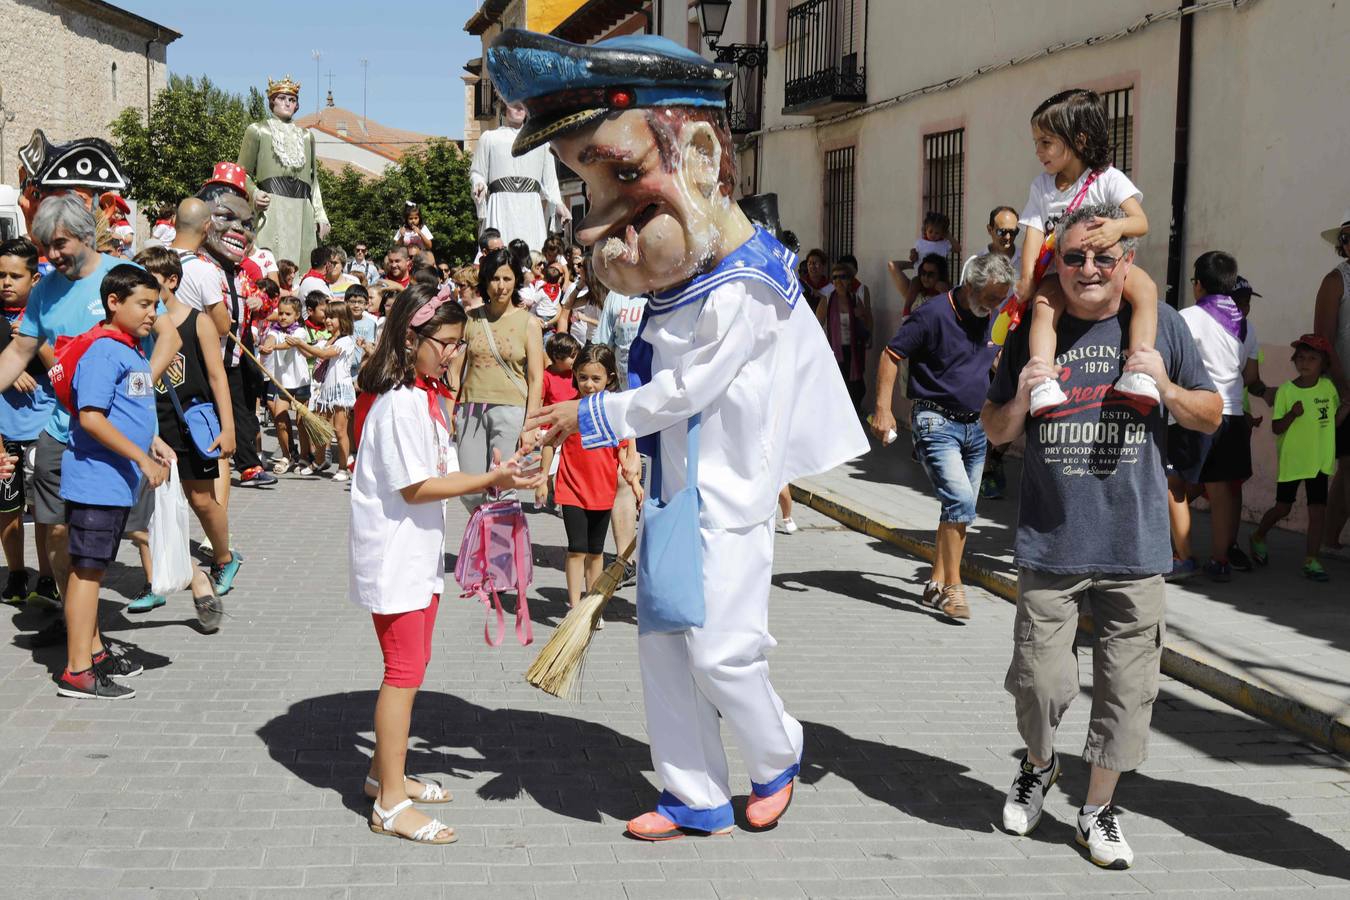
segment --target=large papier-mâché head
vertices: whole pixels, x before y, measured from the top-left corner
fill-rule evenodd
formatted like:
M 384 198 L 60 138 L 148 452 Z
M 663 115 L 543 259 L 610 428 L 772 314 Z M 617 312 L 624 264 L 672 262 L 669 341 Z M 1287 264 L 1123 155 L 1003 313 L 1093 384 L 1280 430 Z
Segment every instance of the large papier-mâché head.
M 575 230 L 579 242 L 594 246 L 593 273 L 610 288 L 628 295 L 667 290 L 693 278 L 751 233 L 749 222 L 731 199 L 735 184 L 734 150 L 725 115 L 726 92 L 734 74 L 667 40 L 649 36 L 629 36 L 585 46 L 530 32 L 511 30 L 500 35 L 488 52 L 488 70 L 505 101 L 524 105 L 528 116 L 512 147 L 517 156 L 549 141 L 561 160 L 586 182 L 591 210 Z

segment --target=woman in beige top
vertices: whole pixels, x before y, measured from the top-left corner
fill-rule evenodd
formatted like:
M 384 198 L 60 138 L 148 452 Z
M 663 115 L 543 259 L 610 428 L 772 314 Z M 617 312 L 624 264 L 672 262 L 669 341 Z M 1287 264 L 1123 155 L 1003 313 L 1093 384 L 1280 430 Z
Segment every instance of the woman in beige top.
M 507 250 L 501 249 L 487 253 L 480 262 L 478 288 L 484 304 L 470 311 L 464 337 L 467 344 L 460 373 L 455 422 L 459 469 L 465 473 L 482 474 L 490 468 L 494 451 L 505 461 L 520 447 L 530 449 L 534 443 L 531 435 L 521 435 L 526 415 L 540 406 L 544 364 L 542 332 L 538 318 L 514 305 L 523 277 Z M 462 498 L 470 510 L 482 501 L 481 494 Z

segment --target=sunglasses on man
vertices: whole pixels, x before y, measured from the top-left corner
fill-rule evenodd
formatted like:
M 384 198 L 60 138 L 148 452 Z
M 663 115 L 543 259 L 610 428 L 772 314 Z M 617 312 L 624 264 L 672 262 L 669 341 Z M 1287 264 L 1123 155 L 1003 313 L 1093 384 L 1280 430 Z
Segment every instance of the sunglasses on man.
M 1020 230 L 1020 226 L 1009 229 L 1007 228 L 1001 228 L 995 229 L 995 232 L 998 236 L 1009 239 L 1015 238 L 1018 234 Z
M 1114 269 L 1117 265 L 1124 257 L 1106 254 L 1090 254 L 1097 269 L 1108 272 Z M 1062 254 L 1062 260 L 1064 264 L 1072 268 L 1080 268 L 1084 266 L 1090 255 L 1079 251 L 1070 251 Z

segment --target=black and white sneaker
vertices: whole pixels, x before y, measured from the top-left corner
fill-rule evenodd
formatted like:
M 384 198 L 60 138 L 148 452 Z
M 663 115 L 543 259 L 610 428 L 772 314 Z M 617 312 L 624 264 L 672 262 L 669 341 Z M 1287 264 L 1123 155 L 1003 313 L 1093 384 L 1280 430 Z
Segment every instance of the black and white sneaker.
M 1003 826 L 1006 831 L 1019 835 L 1027 835 L 1036 828 L 1041 819 L 1045 797 L 1061 773 L 1061 763 L 1056 753 L 1049 766 L 1044 769 L 1037 769 L 1025 756 L 1021 762 L 1018 774 L 1008 791 L 1003 810 Z
M 112 645 L 106 645 L 104 651 L 93 658 L 93 665 L 95 669 L 110 677 L 119 678 L 128 678 L 137 676 L 143 673 L 145 667 L 133 661 L 124 653 L 114 652 Z
M 203 631 L 209 635 L 218 631 L 224 614 L 223 602 L 215 592 L 213 586 L 210 594 L 203 596 L 193 596 L 194 607 Z
M 27 597 L 27 603 L 31 606 L 42 609 L 55 609 L 60 607 L 60 593 L 53 577 L 48 575 L 40 575 L 33 590 Z
M 58 696 L 81 699 L 116 700 L 133 698 L 136 694 L 135 690 L 116 682 L 96 665 L 89 669 L 75 673 L 65 670 L 57 680 Z
M 1133 853 L 1121 832 L 1115 807 L 1108 804 L 1090 813 L 1079 810 L 1076 839 L 1078 844 L 1089 850 L 1091 861 L 1098 866 L 1114 870 L 1125 870 L 1133 864 Z

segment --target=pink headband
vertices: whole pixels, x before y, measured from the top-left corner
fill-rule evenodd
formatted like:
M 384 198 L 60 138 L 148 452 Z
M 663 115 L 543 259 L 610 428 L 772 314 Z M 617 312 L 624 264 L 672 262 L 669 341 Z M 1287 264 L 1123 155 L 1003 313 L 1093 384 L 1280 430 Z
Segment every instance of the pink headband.
M 414 312 L 410 320 L 409 329 L 416 329 L 429 321 L 439 307 L 451 299 L 452 294 L 449 282 L 430 300 Z

